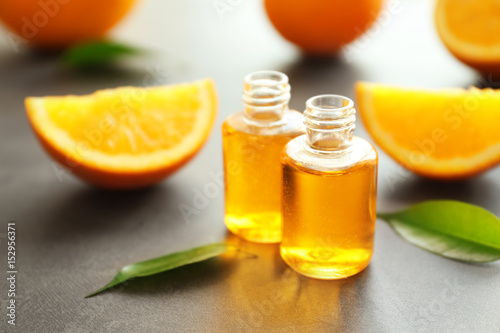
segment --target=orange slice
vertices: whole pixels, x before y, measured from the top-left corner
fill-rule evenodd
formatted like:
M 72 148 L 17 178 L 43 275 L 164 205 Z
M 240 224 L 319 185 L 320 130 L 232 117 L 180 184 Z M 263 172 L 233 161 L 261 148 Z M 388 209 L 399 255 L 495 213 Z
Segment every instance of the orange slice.
M 365 126 L 378 145 L 402 165 L 420 175 L 440 179 L 456 179 L 465 178 L 480 173 L 500 162 L 500 133 L 498 125 L 500 121 L 500 91 L 489 89 L 445 89 L 434 91 L 429 91 L 418 89 L 409 89 L 378 84 L 361 82 L 356 85 L 358 109 Z
M 84 96 L 32 97 L 26 99 L 26 108 L 29 120 L 39 140 L 48 153 L 57 161 L 76 175 L 91 183 L 104 188 L 134 188 L 146 186 L 156 183 L 172 173 L 188 162 L 200 149 L 210 134 L 217 112 L 217 96 L 214 83 L 209 78 L 194 83 L 148 88 L 125 87 L 98 91 L 93 94 Z
M 437 30 L 444 44 L 455 57 L 472 67 L 477 69 L 485 74 L 492 74 L 496 76 L 500 75 L 500 1 L 496 0 L 483 0 L 479 1 L 467 0 L 438 0 L 435 12 L 435 21 Z

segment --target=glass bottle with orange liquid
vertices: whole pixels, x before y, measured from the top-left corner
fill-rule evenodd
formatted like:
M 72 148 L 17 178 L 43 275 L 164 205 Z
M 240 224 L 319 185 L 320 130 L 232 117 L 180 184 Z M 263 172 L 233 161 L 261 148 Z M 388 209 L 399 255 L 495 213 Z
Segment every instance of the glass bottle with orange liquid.
M 353 135 L 355 127 L 355 111 L 353 103 L 350 99 L 337 95 L 320 95 L 307 100 L 305 115 L 306 134 L 291 141 L 285 147 L 282 158 L 283 170 L 283 236 L 280 250 L 282 258 L 293 269 L 306 276 L 322 279 L 340 279 L 356 274 L 368 265 L 372 256 L 376 214 L 376 200 L 378 156 L 373 146 L 363 139 Z
M 245 110 L 230 116 L 226 119 L 222 127 L 225 179 L 225 222 L 228 229 L 235 234 L 249 241 L 265 243 L 275 243 L 281 241 L 281 229 L 282 225 L 281 208 L 282 174 L 280 158 L 283 148 L 288 141 L 304 133 L 303 117 L 300 112 L 289 110 L 288 105 L 290 98 L 290 87 L 287 76 L 282 73 L 274 71 L 259 71 L 245 76 L 243 100 L 245 105 Z

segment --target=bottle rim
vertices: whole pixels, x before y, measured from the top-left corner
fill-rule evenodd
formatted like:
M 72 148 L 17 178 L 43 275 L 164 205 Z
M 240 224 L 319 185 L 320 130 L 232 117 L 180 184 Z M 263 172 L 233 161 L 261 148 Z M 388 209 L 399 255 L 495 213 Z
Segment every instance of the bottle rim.
M 250 84 L 254 86 L 268 86 L 285 85 L 289 83 L 289 79 L 287 75 L 281 72 L 272 70 L 259 70 L 261 71 L 256 71 L 246 75 L 243 81 L 247 84 Z
M 339 115 L 339 116 L 350 110 L 354 109 L 354 102 L 349 98 L 341 95 L 335 94 L 322 94 L 324 95 L 319 95 L 309 98 L 306 103 L 306 110 L 305 112 L 311 114 L 310 109 L 320 113 L 314 115 L 314 117 L 328 116 L 334 114 Z M 342 102 L 342 106 L 338 106 L 334 104 L 341 104 L 337 102 Z M 330 101 L 335 101 L 338 103 L 333 103 Z

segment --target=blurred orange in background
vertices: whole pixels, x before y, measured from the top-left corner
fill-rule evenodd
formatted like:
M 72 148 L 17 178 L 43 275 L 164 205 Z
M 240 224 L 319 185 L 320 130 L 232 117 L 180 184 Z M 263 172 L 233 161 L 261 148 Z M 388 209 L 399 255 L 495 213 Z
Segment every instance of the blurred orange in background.
M 487 75 L 491 74 L 495 76 L 500 76 L 500 0 L 478 0 L 472 1 L 442 0 L 438 0 L 435 12 L 435 21 L 438 33 L 441 39 L 450 52 L 459 60 L 468 65 Z
M 100 38 L 127 14 L 137 0 L 107 0 L 103 1 L 95 0 L 0 0 L 0 20 L 15 33 L 34 45 L 42 47 L 55 48 L 63 47 L 78 42 Z
M 378 17 L 384 1 L 379 0 L 265 0 L 265 7 L 270 20 L 283 37 L 298 46 L 307 53 L 315 55 L 321 55 L 336 54 L 344 45 L 353 41 L 367 31 Z

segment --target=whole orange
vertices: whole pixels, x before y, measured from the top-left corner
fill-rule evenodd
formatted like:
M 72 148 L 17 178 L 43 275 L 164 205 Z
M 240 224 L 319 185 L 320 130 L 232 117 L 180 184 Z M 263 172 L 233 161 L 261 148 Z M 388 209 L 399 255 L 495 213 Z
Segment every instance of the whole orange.
M 353 41 L 365 32 L 375 21 L 382 7 L 383 0 L 265 0 L 265 7 L 269 18 L 274 26 L 283 37 L 298 46 L 307 53 L 320 55 L 333 54 L 339 51 L 344 45 Z
M 0 0 L 0 20 L 15 33 L 32 44 L 43 47 L 63 47 L 78 42 L 100 38 L 129 12 L 136 0 L 19 0 Z

